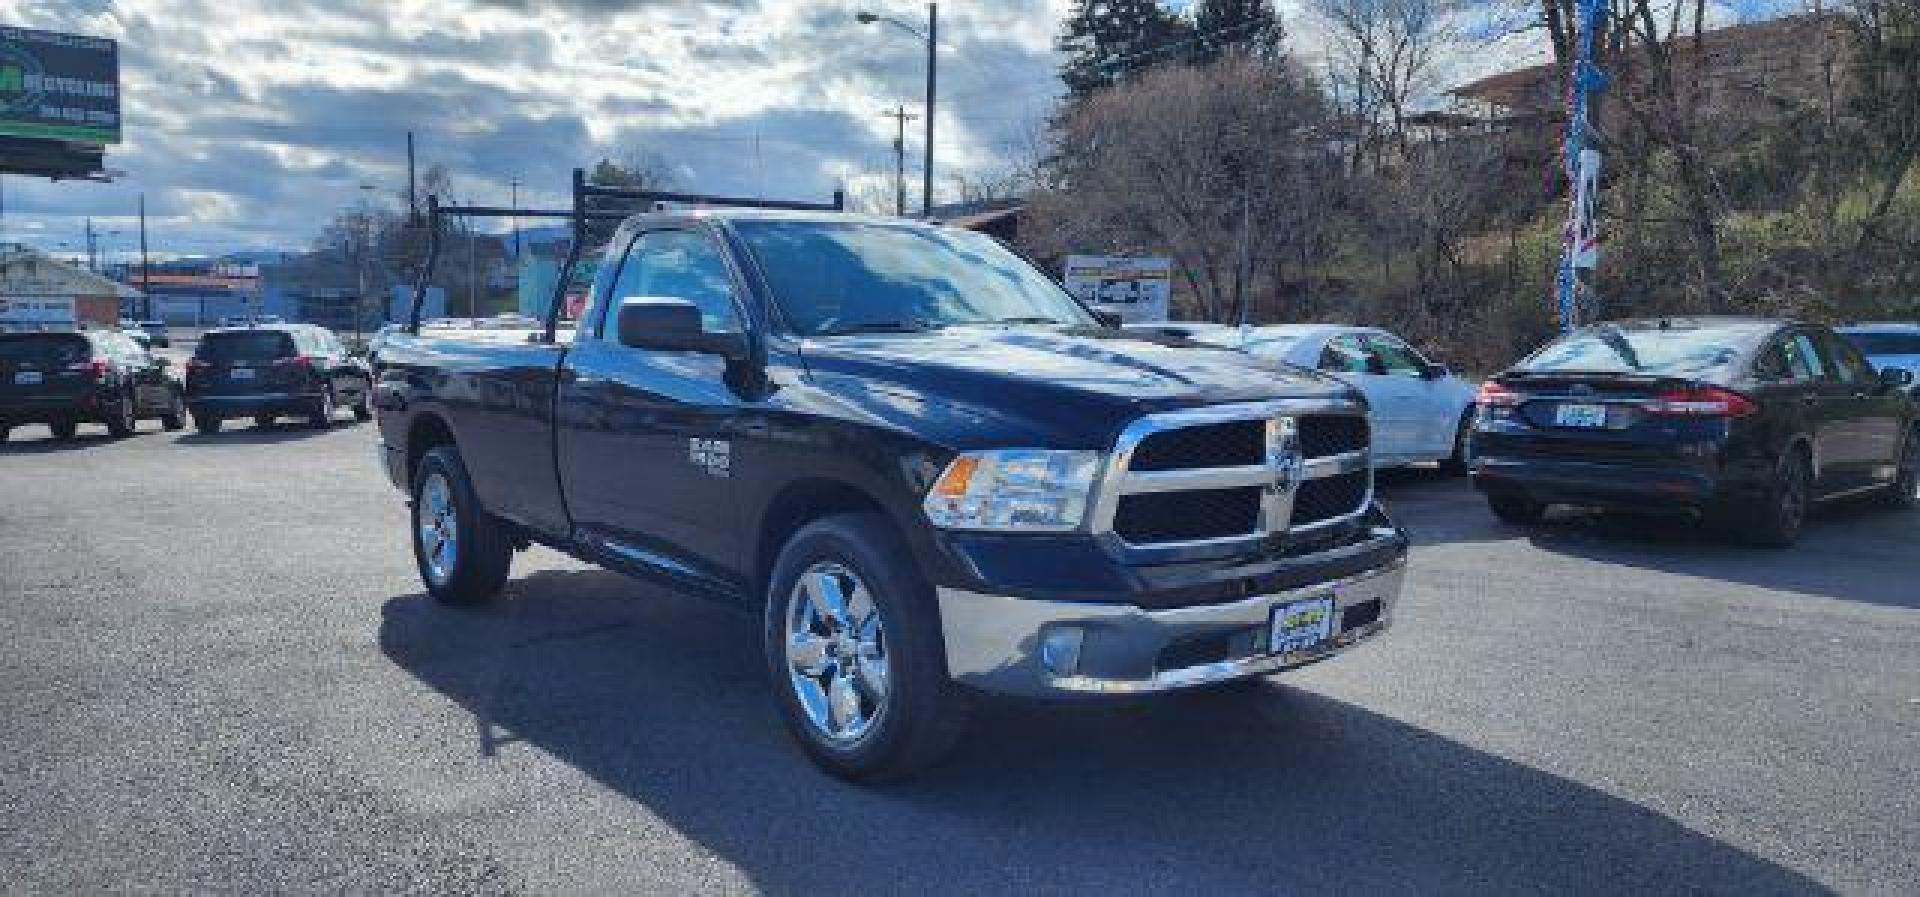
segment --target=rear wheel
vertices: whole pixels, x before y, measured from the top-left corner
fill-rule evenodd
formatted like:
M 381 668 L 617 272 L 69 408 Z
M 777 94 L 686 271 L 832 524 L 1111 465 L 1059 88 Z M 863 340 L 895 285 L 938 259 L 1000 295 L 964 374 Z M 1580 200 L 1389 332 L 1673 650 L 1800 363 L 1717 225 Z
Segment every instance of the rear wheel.
M 1779 548 L 1791 546 L 1799 538 L 1811 505 L 1812 479 L 1811 465 L 1804 451 L 1796 448 L 1789 451 L 1779 462 L 1760 506 L 1743 515 L 1736 524 L 1737 530 L 1744 540 L 1756 546 Z
M 1882 504 L 1895 509 L 1911 509 L 1920 506 L 1920 429 L 1915 429 L 1906 439 L 1901 462 L 1894 481 L 1882 494 Z
M 110 409 L 106 425 L 110 435 L 116 438 L 132 436 L 136 428 L 136 402 L 131 392 L 123 395 L 118 403 Z
M 412 491 L 413 546 L 419 573 L 430 594 L 442 603 L 467 605 L 485 602 L 499 593 L 509 575 L 513 545 L 502 524 L 481 508 L 457 448 L 442 445 L 427 452 L 415 470 Z
M 1440 466 L 1441 471 L 1450 476 L 1464 476 L 1470 472 L 1472 457 L 1472 435 L 1475 417 L 1475 407 L 1470 405 L 1462 414 L 1456 428 L 1451 456 L 1441 461 Z
M 194 415 L 194 425 L 197 431 L 202 434 L 216 434 L 222 429 L 223 419 L 219 417 L 205 414 Z
M 77 431 L 77 422 L 70 420 L 51 422 L 48 426 L 55 438 L 63 440 L 68 440 L 74 438 Z
M 187 416 L 187 409 L 183 398 L 179 393 L 175 392 L 170 395 L 168 410 L 161 415 L 161 421 L 165 430 L 172 431 L 178 431 L 184 427 Z
M 1501 490 L 1487 493 L 1487 500 L 1489 508 L 1496 517 L 1507 524 L 1519 526 L 1531 526 L 1539 523 L 1545 516 L 1546 505 L 1531 498 L 1522 492 L 1515 490 Z
M 944 647 L 933 590 L 909 563 L 910 554 L 886 519 L 870 512 L 825 518 L 800 529 L 781 551 L 769 581 L 762 641 L 775 699 L 791 734 L 815 763 L 833 775 L 854 781 L 875 782 L 906 777 L 936 762 L 950 750 L 965 727 L 966 701 L 947 675 Z
M 333 392 L 330 388 L 322 391 L 310 413 L 309 420 L 309 425 L 316 429 L 326 429 L 331 427 L 335 416 L 336 408 Z

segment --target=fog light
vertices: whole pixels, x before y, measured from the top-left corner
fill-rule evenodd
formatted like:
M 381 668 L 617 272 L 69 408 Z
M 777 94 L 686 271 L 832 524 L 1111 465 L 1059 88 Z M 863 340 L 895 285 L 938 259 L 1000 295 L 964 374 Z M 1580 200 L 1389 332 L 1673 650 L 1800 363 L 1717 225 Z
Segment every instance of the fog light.
M 1084 635 L 1084 630 L 1071 626 L 1060 626 L 1047 629 L 1042 633 L 1041 662 L 1049 673 L 1056 676 L 1066 676 L 1076 674 Z

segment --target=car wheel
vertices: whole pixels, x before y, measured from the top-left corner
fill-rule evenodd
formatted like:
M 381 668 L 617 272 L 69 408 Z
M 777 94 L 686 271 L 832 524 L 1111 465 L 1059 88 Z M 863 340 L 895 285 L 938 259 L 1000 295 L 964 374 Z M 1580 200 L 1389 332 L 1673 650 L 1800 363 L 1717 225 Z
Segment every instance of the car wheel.
M 222 428 L 223 421 L 220 417 L 202 414 L 194 416 L 194 426 L 199 433 L 211 435 L 219 433 Z
M 412 489 L 411 515 L 414 552 L 419 572 L 431 596 L 444 603 L 462 605 L 482 603 L 497 595 L 509 575 L 513 546 L 502 524 L 480 506 L 458 451 L 447 445 L 428 451 L 416 469 Z
M 1748 543 L 1761 547 L 1784 548 L 1792 545 L 1798 540 L 1811 505 L 1812 495 L 1812 473 L 1805 452 L 1795 449 L 1789 451 L 1779 462 L 1760 507 L 1743 514 L 1738 524 L 1739 531 Z
M 1490 509 L 1497 518 L 1508 524 L 1518 526 L 1531 526 L 1540 523 L 1545 515 L 1546 505 L 1531 498 L 1522 492 L 1516 490 L 1504 489 L 1487 493 L 1487 501 Z
M 54 437 L 63 440 L 69 440 L 75 437 L 77 430 L 77 422 L 72 420 L 64 420 L 51 423 L 48 426 Z
M 1441 461 L 1440 466 L 1441 471 L 1450 476 L 1464 476 L 1470 473 L 1472 458 L 1472 436 L 1475 418 L 1475 407 L 1470 405 L 1462 414 L 1456 428 L 1451 457 Z
M 106 425 L 110 435 L 116 438 L 124 438 L 134 434 L 137 424 L 137 411 L 135 398 L 130 392 L 123 395 L 115 407 L 110 410 Z
M 187 409 L 183 398 L 178 392 L 171 393 L 170 403 L 167 410 L 161 417 L 163 428 L 169 431 L 177 431 L 183 429 L 187 415 Z
M 314 429 L 326 429 L 331 427 L 335 416 L 336 407 L 333 393 L 331 389 L 324 389 L 310 413 L 309 424 Z
M 1912 509 L 1920 506 L 1920 429 L 1916 429 L 1908 435 L 1899 467 L 1894 481 L 1882 494 L 1883 504 L 1895 509 Z
M 765 601 L 763 646 L 775 700 L 788 729 L 811 759 L 830 774 L 853 781 L 876 782 L 903 778 L 940 760 L 955 744 L 965 725 L 966 699 L 948 677 L 934 591 L 911 564 L 909 551 L 885 518 L 871 512 L 830 517 L 805 526 L 788 541 L 775 562 Z

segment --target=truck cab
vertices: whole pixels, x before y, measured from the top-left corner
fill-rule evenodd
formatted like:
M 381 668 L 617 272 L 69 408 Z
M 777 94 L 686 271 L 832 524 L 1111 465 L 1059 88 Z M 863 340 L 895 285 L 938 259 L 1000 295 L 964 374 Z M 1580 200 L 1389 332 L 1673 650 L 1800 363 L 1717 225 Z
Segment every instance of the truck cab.
M 1385 631 L 1401 586 L 1408 540 L 1373 500 L 1365 400 L 1338 380 L 1196 343 L 1115 330 L 1012 252 L 984 235 L 923 223 L 813 211 L 713 210 L 637 214 L 615 232 L 585 308 L 570 333 L 394 333 L 382 348 L 374 397 L 387 475 L 409 495 L 414 549 L 429 592 L 446 602 L 483 602 L 503 587 L 515 547 L 534 543 L 739 607 L 758 621 L 775 703 L 802 748 L 827 771 L 864 782 L 899 777 L 935 761 L 958 737 L 972 692 L 1063 698 L 1173 691 L 1285 670 L 1330 657 Z

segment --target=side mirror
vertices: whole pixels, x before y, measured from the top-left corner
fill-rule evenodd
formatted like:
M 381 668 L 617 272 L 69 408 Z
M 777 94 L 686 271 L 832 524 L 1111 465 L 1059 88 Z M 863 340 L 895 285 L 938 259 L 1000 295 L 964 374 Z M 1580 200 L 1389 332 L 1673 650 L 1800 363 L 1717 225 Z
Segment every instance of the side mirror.
M 1908 386 L 1914 383 L 1914 373 L 1904 368 L 1896 367 L 1887 367 L 1879 370 L 1879 382 L 1883 388 L 1892 389 Z
M 620 301 L 617 317 L 617 331 L 620 344 L 630 348 L 660 351 L 682 351 L 718 355 L 731 361 L 747 357 L 747 341 L 741 333 L 705 331 L 698 307 L 688 300 L 665 297 L 628 297 Z

